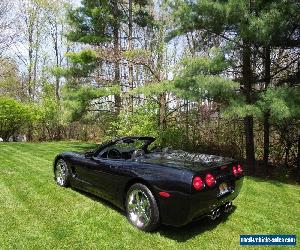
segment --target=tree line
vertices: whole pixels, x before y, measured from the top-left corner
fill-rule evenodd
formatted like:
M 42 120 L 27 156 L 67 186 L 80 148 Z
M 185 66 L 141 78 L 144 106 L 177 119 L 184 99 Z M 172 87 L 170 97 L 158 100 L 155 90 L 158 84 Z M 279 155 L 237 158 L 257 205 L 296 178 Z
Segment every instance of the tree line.
M 299 74 L 300 22 L 300 3 L 296 1 L 274 1 L 231 0 L 223 1 L 204 0 L 198 1 L 178 0 L 174 1 L 162 0 L 155 1 L 145 0 L 82 0 L 80 4 L 62 1 L 34 0 L 12 2 L 5 0 L 0 3 L 0 29 L 3 35 L 0 40 L 0 97 L 0 136 L 5 140 L 25 133 L 28 140 L 49 140 L 72 139 L 101 141 L 111 137 L 129 135 L 154 135 L 160 145 L 189 150 L 225 155 L 245 160 L 249 171 L 261 173 L 265 175 L 300 176 L 300 131 L 299 127 L 300 107 Z

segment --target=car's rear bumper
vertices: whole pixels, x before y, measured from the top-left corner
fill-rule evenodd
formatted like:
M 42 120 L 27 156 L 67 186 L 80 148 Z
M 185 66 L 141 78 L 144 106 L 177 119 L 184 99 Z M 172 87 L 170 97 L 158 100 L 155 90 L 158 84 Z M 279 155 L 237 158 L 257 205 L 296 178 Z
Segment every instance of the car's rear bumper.
M 181 226 L 187 224 L 192 221 L 204 215 L 208 214 L 212 211 L 235 199 L 238 195 L 241 189 L 243 182 L 243 177 L 238 178 L 240 179 L 235 180 L 234 188 L 232 192 L 218 198 L 218 185 L 211 189 L 199 191 L 192 194 L 186 194 L 178 192 L 167 192 L 171 195 L 168 198 L 157 195 L 157 199 L 160 212 L 160 219 L 162 224 L 177 226 Z M 163 190 L 156 190 L 157 194 Z

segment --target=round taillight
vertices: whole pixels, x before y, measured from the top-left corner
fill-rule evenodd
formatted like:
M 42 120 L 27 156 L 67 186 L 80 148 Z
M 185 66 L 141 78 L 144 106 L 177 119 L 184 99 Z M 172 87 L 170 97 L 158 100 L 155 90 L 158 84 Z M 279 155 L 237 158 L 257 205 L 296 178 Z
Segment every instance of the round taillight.
M 213 175 L 211 174 L 207 174 L 205 178 L 205 180 L 206 184 L 210 187 L 214 186 L 216 183 L 216 181 Z
M 238 171 L 238 167 L 235 166 L 234 165 L 232 169 L 234 176 L 238 176 L 239 172 Z
M 200 177 L 196 176 L 195 178 L 194 176 L 193 182 L 193 186 L 196 190 L 200 190 L 203 189 L 204 185 L 202 179 Z
M 240 175 L 243 171 L 242 166 L 239 164 L 238 163 L 237 170 L 239 174 L 240 172 Z

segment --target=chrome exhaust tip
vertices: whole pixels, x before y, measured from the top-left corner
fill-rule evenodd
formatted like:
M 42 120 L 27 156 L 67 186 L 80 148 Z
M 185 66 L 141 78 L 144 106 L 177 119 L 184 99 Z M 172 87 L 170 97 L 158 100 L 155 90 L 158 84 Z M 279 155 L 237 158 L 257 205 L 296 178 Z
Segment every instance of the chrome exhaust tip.
M 218 209 L 216 209 L 212 211 L 211 212 L 209 215 L 210 219 L 213 220 L 217 219 L 221 214 L 220 211 L 219 207 Z
M 228 213 L 232 210 L 233 206 L 232 207 L 232 202 L 230 202 L 226 204 L 225 207 L 224 212 Z
M 209 216 L 211 220 L 215 220 L 217 217 L 216 210 L 215 210 L 211 211 L 211 213 L 209 215 Z
M 216 216 L 217 218 L 220 217 L 220 209 L 217 209 L 216 212 Z

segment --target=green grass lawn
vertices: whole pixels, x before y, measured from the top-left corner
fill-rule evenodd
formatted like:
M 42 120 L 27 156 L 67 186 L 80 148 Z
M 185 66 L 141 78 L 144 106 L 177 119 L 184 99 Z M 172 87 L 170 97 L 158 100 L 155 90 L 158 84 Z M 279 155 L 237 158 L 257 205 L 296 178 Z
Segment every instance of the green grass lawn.
M 58 152 L 71 150 L 75 151 L 87 149 L 94 146 L 92 144 L 68 142 L 53 142 L 49 143 L 0 143 L 0 249 L 118 249 L 229 249 L 246 248 L 239 246 L 239 234 L 296 234 L 299 243 L 300 229 L 300 187 L 281 183 L 250 178 L 245 178 L 244 185 L 241 193 L 234 203 L 236 207 L 235 212 L 214 222 L 205 219 L 182 228 L 177 228 L 161 226 L 159 230 L 153 233 L 144 233 L 131 226 L 127 221 L 123 213 L 104 201 L 69 188 L 65 189 L 57 186 L 53 179 L 52 162 L 54 157 Z

